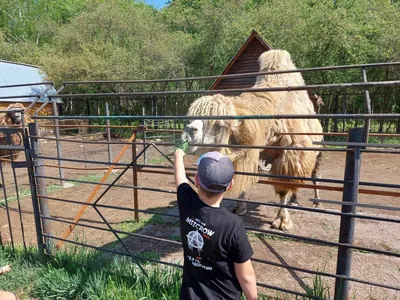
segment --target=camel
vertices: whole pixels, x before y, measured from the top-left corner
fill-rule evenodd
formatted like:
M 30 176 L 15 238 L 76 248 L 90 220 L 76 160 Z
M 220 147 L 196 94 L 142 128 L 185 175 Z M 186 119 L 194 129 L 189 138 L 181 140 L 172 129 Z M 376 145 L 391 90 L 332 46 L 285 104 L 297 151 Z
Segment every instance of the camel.
M 206 144 L 247 145 L 251 146 L 262 145 L 293 147 L 321 147 L 313 145 L 313 141 L 322 141 L 322 135 L 288 135 L 284 133 L 322 133 L 321 123 L 316 119 L 216 119 L 212 120 L 195 120 L 186 127 L 181 138 L 191 144 Z M 300 114 L 315 115 L 314 107 L 308 96 L 307 91 L 292 91 L 288 92 L 245 92 L 238 96 L 225 96 L 218 94 L 198 98 L 189 107 L 188 116 L 236 116 Z M 195 145 L 190 145 L 188 152 L 199 154 L 209 151 L 217 150 L 226 155 L 232 160 L 236 172 L 245 172 L 258 173 L 260 153 L 272 163 L 270 174 L 299 177 L 319 177 L 320 151 L 265 149 L 240 148 L 227 146 L 222 148 L 214 147 L 199 147 Z M 262 54 L 259 59 L 260 71 L 288 70 L 296 68 L 288 52 L 284 50 L 271 50 Z M 301 73 L 288 73 L 258 76 L 254 88 L 263 88 L 285 86 L 298 86 L 305 85 Z M 258 177 L 235 174 L 233 187 L 228 193 L 229 197 L 245 199 L 246 191 L 258 182 Z M 286 207 L 281 207 L 271 227 L 276 229 L 289 230 L 294 226 Z M 280 204 L 288 205 L 290 192 L 296 194 L 297 188 L 286 184 L 274 184 L 274 189 L 280 200 Z M 245 202 L 239 202 L 235 210 L 237 214 L 247 211 Z M 301 179 L 272 179 L 282 182 L 303 183 Z
M 24 123 L 26 124 L 34 122 L 26 112 L 24 114 L 17 110 L 24 110 L 25 108 L 23 104 L 19 103 L 13 103 L 6 108 L 7 112 L 0 113 L 0 123 L 1 127 L 6 127 L 14 125 L 22 126 L 22 118 L 24 115 Z M 4 166 L 5 162 L 10 160 L 12 155 L 12 159 L 14 160 L 19 156 L 20 151 L 13 150 L 15 151 L 9 150 L 0 150 L 0 157 L 2 165 Z M 23 142 L 23 140 L 19 133 L 12 133 L 10 136 L 12 145 L 21 145 Z M 0 145 L 8 145 L 6 134 L 2 132 L 0 127 Z

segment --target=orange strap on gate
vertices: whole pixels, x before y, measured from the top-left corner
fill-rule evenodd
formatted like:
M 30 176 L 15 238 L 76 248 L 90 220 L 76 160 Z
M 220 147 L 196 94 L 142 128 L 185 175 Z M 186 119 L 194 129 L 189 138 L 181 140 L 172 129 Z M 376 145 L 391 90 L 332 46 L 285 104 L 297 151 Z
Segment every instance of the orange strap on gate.
M 97 184 L 88 197 L 85 202 L 87 203 L 91 203 L 98 192 L 102 186 L 101 183 L 104 183 L 107 179 L 111 173 L 115 166 L 116 165 L 110 165 L 106 172 L 100 180 L 98 186 Z M 58 250 L 59 249 L 63 246 L 64 242 L 65 239 L 67 239 L 74 229 L 76 225 L 74 224 L 70 224 L 63 234 L 62 237 L 64 240 L 59 240 L 56 246 Z M 73 221 L 75 223 L 79 222 L 79 221 L 83 214 L 85 212 L 89 205 L 88 204 L 84 204 L 79 210 L 75 217 Z M 113 163 L 118 163 L 122 157 L 124 153 L 128 150 L 131 145 L 127 144 L 122 149 L 118 155 L 114 160 Z M 135 133 L 129 138 L 128 143 L 131 143 L 136 137 L 136 133 Z

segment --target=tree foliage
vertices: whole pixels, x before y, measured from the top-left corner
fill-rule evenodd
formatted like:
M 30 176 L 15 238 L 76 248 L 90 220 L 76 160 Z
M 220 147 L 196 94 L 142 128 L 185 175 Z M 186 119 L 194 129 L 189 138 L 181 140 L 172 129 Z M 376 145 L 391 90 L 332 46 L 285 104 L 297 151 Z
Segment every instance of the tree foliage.
M 105 1 L 101 0 L 0 0 L 0 58 L 10 60 L 40 65 L 49 77 L 58 84 L 67 80 L 124 79 L 145 79 L 199 76 L 219 74 L 246 39 L 253 28 L 274 48 L 289 50 L 298 67 L 309 67 L 395 61 L 400 61 L 400 7 L 397 1 L 383 0 L 370 1 L 366 0 L 279 0 L 171 0 L 164 9 L 158 10 L 140 1 L 126 0 Z M 345 91 L 335 91 L 324 97 L 325 105 L 323 112 L 362 112 L 364 104 L 362 96 L 344 97 Z M 361 70 L 309 73 L 304 74 L 307 83 L 325 83 L 361 81 Z M 373 108 L 375 112 L 399 112 L 398 89 L 375 89 L 370 92 L 375 96 Z M 182 85 L 161 84 L 144 86 L 121 85 L 103 86 L 102 91 L 153 90 L 207 88 L 211 82 L 189 82 Z M 399 77 L 399 68 L 375 68 L 367 72 L 369 80 L 386 80 Z M 139 109 L 140 105 L 133 101 L 120 102 L 116 110 L 123 106 L 126 113 L 131 109 Z M 79 91 L 86 92 L 98 90 L 97 86 L 81 86 Z M 175 112 L 172 108 L 166 113 Z

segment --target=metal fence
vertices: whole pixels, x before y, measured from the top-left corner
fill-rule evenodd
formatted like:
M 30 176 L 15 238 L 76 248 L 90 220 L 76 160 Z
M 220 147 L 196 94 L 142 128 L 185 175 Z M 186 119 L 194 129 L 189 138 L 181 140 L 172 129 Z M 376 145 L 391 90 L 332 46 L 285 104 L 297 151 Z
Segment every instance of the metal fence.
M 248 201 L 242 198 L 227 198 L 224 202 L 244 202 L 269 214 L 269 209 L 286 207 L 306 220 L 316 220 L 315 226 L 326 226 L 316 216 L 335 218 L 332 224 L 340 223 L 337 232 L 329 231 L 332 238 L 327 239 L 308 231 L 294 233 L 265 228 L 259 224 L 270 221 L 263 215 L 257 222 L 251 220 L 252 216 L 243 218 L 250 237 L 257 237 L 257 242 L 253 262 L 256 266 L 258 285 L 271 295 L 275 292 L 314 299 L 322 299 L 308 291 L 309 285 L 298 274 L 326 279 L 334 294 L 333 299 L 346 299 L 352 296 L 351 283 L 371 287 L 396 298 L 400 289 L 398 282 L 399 274 L 376 276 L 354 276 L 361 270 L 352 268 L 355 254 L 358 262 L 379 259 L 388 264 L 397 265 L 400 254 L 398 235 L 400 219 L 397 213 L 400 209 L 398 205 L 400 183 L 395 182 L 361 181 L 362 155 L 400 155 L 399 143 L 368 143 L 368 137 L 400 139 L 400 134 L 369 133 L 371 120 L 400 120 L 400 114 L 372 114 L 368 88 L 400 86 L 400 81 L 367 82 L 366 68 L 392 66 L 400 63 L 332 67 L 257 73 L 262 75 L 292 72 L 328 71 L 357 68 L 362 70 L 362 82 L 250 89 L 235 89 L 220 91 L 136 92 L 128 93 L 60 94 L 66 86 L 81 84 L 108 84 L 119 83 L 114 81 L 90 82 L 65 82 L 56 95 L 49 96 L 44 103 L 50 103 L 54 97 L 76 101 L 89 98 L 108 103 L 117 99 L 135 98 L 139 102 L 147 97 L 170 96 L 186 94 L 196 95 L 222 93 L 253 92 L 271 92 L 343 89 L 363 89 L 365 96 L 366 114 L 278 115 L 197 117 L 179 116 L 112 116 L 108 113 L 104 116 L 42 116 L 34 115 L 35 124 L 29 125 L 29 135 L 24 135 L 24 146 L 17 148 L 26 152 L 26 164 L 11 163 L 13 175 L 18 167 L 26 167 L 30 185 L 36 238 L 39 247 L 51 254 L 53 243 L 59 250 L 65 243 L 130 257 L 140 266 L 143 261 L 181 267 L 178 262 L 167 257 L 180 249 L 180 239 L 170 233 L 163 235 L 158 232 L 157 221 L 164 227 L 176 228 L 177 212 L 173 206 L 176 193 L 173 187 L 161 181 L 172 181 L 171 153 L 184 123 L 192 120 L 229 119 L 284 119 L 359 120 L 361 127 L 351 129 L 343 133 L 324 132 L 325 136 L 347 136 L 347 141 L 315 142 L 316 147 L 289 147 L 266 145 L 215 145 L 199 144 L 200 147 L 219 147 L 270 149 L 284 151 L 318 151 L 345 156 L 343 179 L 325 177 L 321 178 L 303 178 L 291 176 L 272 175 L 266 172 L 252 173 L 236 172 L 241 175 L 260 177 L 259 184 L 252 189 L 264 189 L 271 185 L 284 184 L 303 189 L 314 189 L 317 181 L 319 190 L 341 194 L 342 200 L 309 198 L 312 202 L 325 204 L 331 209 L 323 209 L 306 206 L 288 206 L 263 199 Z M 395 246 L 355 243 L 356 228 L 366 222 L 380 228 L 391 227 L 393 236 L 386 237 Z M 327 253 L 324 249 L 337 249 L 333 257 L 324 257 L 323 260 L 336 262 L 335 271 L 323 271 L 292 259 L 298 254 L 292 249 L 303 246 L 317 257 Z M 16 175 L 13 182 L 8 182 L 1 168 L 5 207 L 11 244 L 15 239 L 12 230 L 15 225 L 10 215 L 11 208 L 6 186 L 15 186 L 18 201 L 15 210 L 20 216 L 21 239 L 25 245 L 27 230 L 23 217 L 24 209 L 20 205 Z M 297 282 L 289 284 L 273 284 L 261 275 L 269 268 L 276 270 L 275 280 L 284 275 L 284 269 Z M 146 254 L 139 247 L 149 242 L 149 249 L 167 249 L 163 259 Z M 134 120 L 142 125 L 110 125 L 109 120 Z M 157 82 L 196 80 L 209 80 L 215 77 L 199 77 L 195 78 L 161 80 Z M 54 129 L 54 135 L 40 135 L 40 126 Z M 380 197 L 391 198 L 388 205 L 372 203 Z M 398 165 L 388 165 L 384 172 L 398 172 Z M 147 84 L 156 81 L 123 81 L 128 84 Z M 280 180 L 301 179 L 304 183 L 285 183 Z M 9 142 L 0 146 L 0 150 L 15 148 Z M 112 137 L 112 129 L 122 130 L 123 135 Z M 79 130 L 78 135 L 64 135 L 63 131 Z M 188 167 L 188 178 L 193 177 L 196 168 Z M 255 76 L 251 74 L 225 75 L 220 77 Z M 51 120 L 53 125 L 41 125 L 39 120 Z M 371 273 L 377 273 L 379 264 L 372 264 Z M 141 222 L 148 225 L 138 230 L 133 228 Z M 369 209 L 375 213 L 362 213 L 360 209 Z M 106 131 L 86 133 L 92 129 L 101 129 Z M 54 185 L 62 185 L 66 189 L 55 189 Z M 305 131 L 292 135 L 311 134 Z M 382 170 L 376 170 L 376 179 Z

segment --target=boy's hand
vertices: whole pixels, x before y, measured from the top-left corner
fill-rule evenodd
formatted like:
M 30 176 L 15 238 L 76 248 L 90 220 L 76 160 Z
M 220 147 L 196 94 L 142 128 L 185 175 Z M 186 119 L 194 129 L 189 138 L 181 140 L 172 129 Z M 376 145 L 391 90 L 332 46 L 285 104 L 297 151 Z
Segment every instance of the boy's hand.
M 177 149 L 175 152 L 174 157 L 177 158 L 183 157 L 185 156 L 185 152 L 181 149 Z
M 183 159 L 185 153 L 182 149 L 178 149 L 175 151 L 174 158 L 174 167 L 175 179 L 176 187 L 177 187 L 182 183 L 187 183 L 187 179 L 186 177 L 184 164 Z

